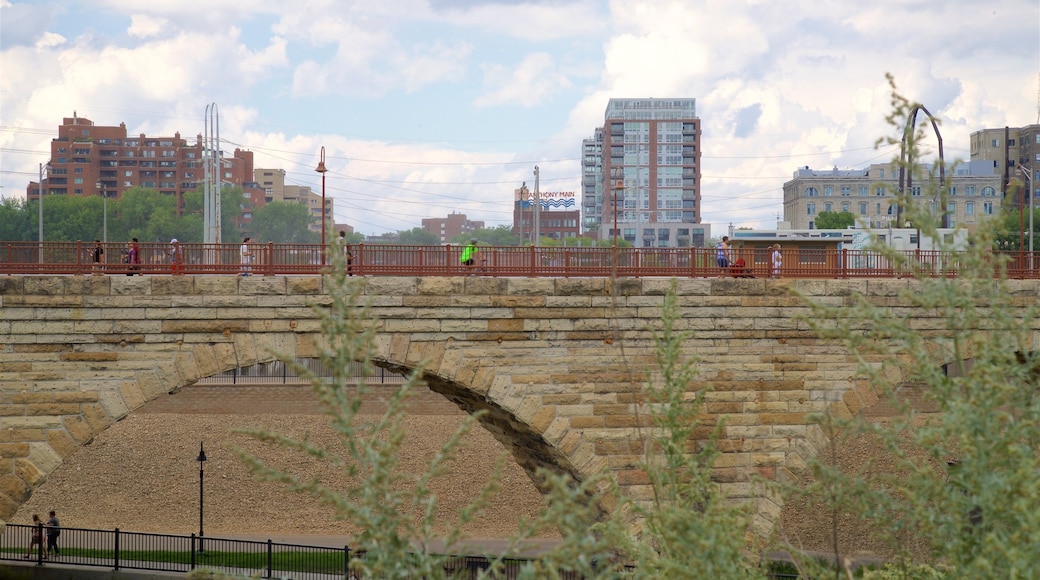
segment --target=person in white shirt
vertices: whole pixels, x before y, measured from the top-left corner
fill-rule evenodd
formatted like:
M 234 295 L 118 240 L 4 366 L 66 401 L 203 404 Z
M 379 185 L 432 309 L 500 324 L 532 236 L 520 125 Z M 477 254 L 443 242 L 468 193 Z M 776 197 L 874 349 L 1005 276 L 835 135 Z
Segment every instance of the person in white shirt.
M 247 236 L 244 239 L 240 249 L 240 260 L 242 271 L 240 275 L 243 276 L 251 276 L 252 252 L 248 242 L 252 239 Z
M 779 277 L 782 264 L 781 245 L 778 243 L 771 247 L 773 249 L 771 257 L 772 265 L 772 277 Z

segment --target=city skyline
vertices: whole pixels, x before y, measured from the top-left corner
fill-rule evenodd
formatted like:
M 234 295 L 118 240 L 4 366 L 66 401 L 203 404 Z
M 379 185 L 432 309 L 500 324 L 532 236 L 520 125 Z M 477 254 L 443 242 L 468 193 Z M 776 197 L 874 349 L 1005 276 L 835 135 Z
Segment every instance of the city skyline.
M 1038 5 L 1021 0 L 1006 0 L 980 5 L 965 1 L 945 2 L 926 13 L 919 6 L 884 0 L 863 8 L 848 1 L 819 3 L 598 2 L 591 0 L 510 1 L 410 0 L 389 5 L 374 2 L 242 3 L 229 0 L 172 3 L 92 0 L 77 3 L 0 1 L 0 63 L 5 79 L 0 91 L 0 195 L 22 198 L 63 118 L 77 114 L 104 126 L 126 122 L 129 134 L 174 135 L 190 140 L 203 131 L 205 105 L 218 104 L 224 152 L 240 147 L 255 152 L 255 167 L 285 168 L 288 182 L 320 191 L 318 149 L 326 147 L 327 193 L 335 200 L 336 220 L 369 235 L 418 227 L 422 219 L 460 212 L 491 227 L 512 222 L 513 193 L 539 165 L 542 191 L 581 191 L 581 140 L 592 137 L 610 98 L 694 97 L 702 124 L 702 221 L 723 232 L 730 225 L 769 229 L 783 211 L 783 185 L 799 167 L 853 169 L 891 160 L 893 148 L 874 149 L 876 139 L 895 133 L 884 121 L 890 110 L 886 73 L 892 74 L 902 95 L 926 105 L 941 121 L 947 160 L 968 158 L 968 134 L 986 128 L 1037 123 Z

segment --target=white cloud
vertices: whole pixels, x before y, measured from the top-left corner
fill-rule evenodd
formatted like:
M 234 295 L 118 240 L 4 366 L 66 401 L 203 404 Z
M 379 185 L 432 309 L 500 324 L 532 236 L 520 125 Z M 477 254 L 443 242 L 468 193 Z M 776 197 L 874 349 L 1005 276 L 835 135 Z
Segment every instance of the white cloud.
M 128 35 L 132 37 L 143 38 L 153 37 L 158 35 L 166 28 L 170 25 L 169 21 L 163 18 L 157 18 L 147 15 L 139 14 L 131 15 L 131 23 L 127 30 Z
M 875 139 L 894 132 L 884 121 L 890 105 L 885 73 L 892 72 L 902 92 L 940 116 L 947 158 L 967 156 L 967 135 L 981 128 L 1036 123 L 1037 46 L 1021 39 L 1035 38 L 1038 7 L 1020 0 L 878 1 L 869 5 L 839 1 L 721 2 L 702 0 L 317 0 L 304 4 L 282 0 L 92 0 L 54 4 L 3 1 L 0 59 L 4 81 L 0 88 L 5 130 L 0 132 L 3 194 L 19 194 L 47 154 L 54 127 L 74 111 L 103 125 L 126 122 L 130 132 L 195 135 L 206 103 L 220 103 L 222 136 L 256 150 L 259 165 L 283 166 L 299 155 L 298 180 L 314 185 L 313 156 L 322 144 L 344 158 L 331 182 L 363 232 L 408 228 L 454 209 L 497 224 L 508 222 L 510 194 L 538 162 L 551 189 L 578 189 L 580 145 L 601 124 L 609 97 L 696 97 L 703 124 L 702 207 L 704 218 L 722 224 L 768 226 L 782 207 L 780 188 L 798 166 L 855 168 L 886 159 L 890 152 L 872 150 Z M 496 107 L 510 107 L 509 114 L 496 116 Z
M 561 89 L 571 87 L 572 83 L 567 77 L 559 72 L 552 56 L 546 53 L 528 54 L 512 71 L 501 65 L 493 65 L 485 68 L 485 86 L 490 87 L 489 91 L 477 98 L 474 103 L 477 106 L 495 106 L 513 104 L 529 107 L 548 100 Z

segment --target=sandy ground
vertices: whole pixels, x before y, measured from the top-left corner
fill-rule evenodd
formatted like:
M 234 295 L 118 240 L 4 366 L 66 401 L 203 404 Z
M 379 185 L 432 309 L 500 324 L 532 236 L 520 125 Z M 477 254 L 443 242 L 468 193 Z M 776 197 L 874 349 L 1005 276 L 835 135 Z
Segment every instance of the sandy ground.
M 307 386 L 192 386 L 147 404 L 68 457 L 23 506 L 12 523 L 29 523 L 32 514 L 56 509 L 65 527 L 185 534 L 199 531 L 199 444 L 203 441 L 208 459 L 204 465 L 204 529 L 206 536 L 267 537 L 322 537 L 324 541 L 351 534 L 357 527 L 336 517 L 335 511 L 308 495 L 287 492 L 282 484 L 257 481 L 235 454 L 236 447 L 294 473 L 318 478 L 333 489 L 345 489 L 350 482 L 339 470 L 295 452 L 257 441 L 237 430 L 261 429 L 309 440 L 325 448 L 336 448 L 338 440 Z M 491 476 L 497 460 L 503 463 L 502 489 L 491 506 L 465 528 L 470 538 L 501 539 L 515 534 L 521 518 L 534 518 L 542 507 L 542 498 L 527 475 L 488 432 L 477 427 L 467 435 L 449 476 L 434 485 L 446 523 L 453 522 L 459 510 Z M 465 417 L 445 398 L 424 389 L 413 398 L 405 424 L 407 436 L 399 458 L 401 473 L 419 474 Z M 802 549 L 831 551 L 832 516 L 839 519 L 838 541 L 842 550 L 860 554 L 884 552 L 883 546 L 868 541 L 865 525 L 803 501 L 791 501 L 782 509 L 780 536 Z M 842 453 L 838 462 L 851 470 L 878 452 L 869 441 L 856 440 Z M 367 398 L 363 410 L 371 420 L 381 411 L 386 389 Z
M 196 460 L 201 440 L 205 445 L 203 522 L 205 535 L 347 535 L 355 530 L 351 523 L 337 519 L 334 510 L 307 495 L 285 491 L 283 484 L 256 481 L 233 451 L 239 447 L 268 463 L 308 477 L 316 477 L 333 489 L 346 489 L 349 483 L 344 474 L 327 464 L 274 445 L 264 444 L 236 430 L 259 429 L 305 439 L 329 449 L 337 447 L 337 437 L 305 386 L 291 389 L 212 387 L 191 387 L 148 404 L 98 435 L 93 442 L 70 455 L 21 508 L 12 523 L 30 523 L 31 515 L 55 509 L 65 527 L 187 534 L 199 530 L 199 464 Z M 480 485 L 489 480 L 498 459 L 503 458 L 502 490 L 496 501 L 465 529 L 472 537 L 503 538 L 515 533 L 519 518 L 536 516 L 543 502 L 530 479 L 488 432 L 476 427 L 467 436 L 449 476 L 434 485 L 446 522 L 452 522 L 461 507 L 473 498 Z M 401 473 L 419 474 L 465 417 L 441 396 L 427 392 L 416 397 L 405 423 L 407 436 L 399 460 Z M 380 405 L 366 403 L 365 408 L 373 413 L 381 410 Z M 269 412 L 274 408 L 291 411 L 287 414 Z

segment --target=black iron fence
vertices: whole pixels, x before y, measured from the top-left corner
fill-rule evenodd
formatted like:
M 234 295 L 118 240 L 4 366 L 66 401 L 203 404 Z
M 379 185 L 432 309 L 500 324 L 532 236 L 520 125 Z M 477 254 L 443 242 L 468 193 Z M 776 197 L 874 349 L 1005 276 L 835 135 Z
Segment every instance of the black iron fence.
M 282 578 L 301 580 L 362 579 L 349 569 L 351 560 L 366 555 L 347 547 L 324 547 L 261 541 L 178 535 L 72 528 L 62 528 L 57 543 L 59 552 L 48 553 L 47 526 L 8 524 L 0 535 L 0 560 L 29 561 L 41 566 L 51 564 L 102 567 L 117 570 L 139 570 L 186 573 L 197 568 L 211 569 L 247 577 Z M 475 578 L 494 569 L 492 577 L 504 579 L 516 578 L 524 566 L 533 560 L 522 558 L 494 558 L 466 555 L 443 555 L 442 562 L 445 572 L 452 578 Z M 560 570 L 559 577 L 565 580 L 581 580 L 582 575 Z M 33 541 L 34 534 L 41 534 L 42 541 Z
M 199 385 L 216 384 L 294 384 L 308 381 L 300 375 L 296 368 L 281 361 L 272 361 L 229 370 L 198 381 Z M 407 380 L 403 375 L 380 368 L 376 368 L 366 375 L 362 363 L 352 363 L 347 372 L 347 381 L 355 384 L 363 378 L 367 384 L 401 384 Z M 328 380 L 334 378 L 331 370 L 323 366 L 318 359 L 308 358 L 298 358 L 294 361 L 319 379 Z

